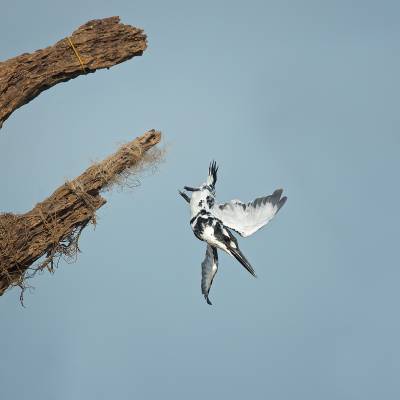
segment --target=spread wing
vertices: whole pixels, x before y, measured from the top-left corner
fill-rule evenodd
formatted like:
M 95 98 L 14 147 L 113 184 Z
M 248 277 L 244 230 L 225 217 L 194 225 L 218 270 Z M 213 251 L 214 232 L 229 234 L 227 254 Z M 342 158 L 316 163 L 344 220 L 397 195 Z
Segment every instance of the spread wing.
M 205 258 L 201 264 L 202 268 L 202 276 L 201 285 L 202 293 L 210 306 L 212 304 L 208 297 L 211 286 L 218 269 L 218 255 L 217 250 L 214 246 L 207 245 L 207 248 Z
M 246 204 L 238 200 L 233 200 L 223 204 L 217 205 L 212 209 L 212 213 L 223 222 L 224 225 L 238 232 L 241 236 L 246 237 L 252 234 L 268 223 L 285 203 L 287 198 L 282 196 L 283 189 L 278 189 L 271 195 L 255 199 L 254 201 Z

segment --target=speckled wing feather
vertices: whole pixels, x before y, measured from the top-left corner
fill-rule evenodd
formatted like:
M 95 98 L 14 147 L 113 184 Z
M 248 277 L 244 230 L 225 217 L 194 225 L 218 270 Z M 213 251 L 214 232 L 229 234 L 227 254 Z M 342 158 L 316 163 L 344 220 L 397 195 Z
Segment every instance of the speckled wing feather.
M 218 269 L 218 255 L 217 250 L 214 246 L 207 245 L 207 248 L 205 258 L 201 264 L 202 268 L 202 275 L 201 286 L 202 292 L 208 304 L 212 304 L 208 297 L 211 286 Z
M 283 189 L 278 189 L 271 195 L 255 199 L 254 201 L 246 204 L 238 200 L 233 200 L 226 203 L 214 206 L 212 210 L 212 214 L 219 219 L 220 219 L 225 226 L 234 230 L 244 237 L 246 237 L 252 234 L 268 223 L 285 203 L 287 199 L 286 197 L 282 197 Z

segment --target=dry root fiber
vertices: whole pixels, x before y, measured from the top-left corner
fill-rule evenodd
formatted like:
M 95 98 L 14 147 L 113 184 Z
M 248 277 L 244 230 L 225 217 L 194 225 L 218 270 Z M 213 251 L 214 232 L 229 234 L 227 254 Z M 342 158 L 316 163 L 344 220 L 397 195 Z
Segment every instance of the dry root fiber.
M 42 202 L 37 204 L 32 210 L 22 215 L 6 214 L 0 214 L 0 296 L 10 287 L 17 286 L 22 288 L 21 297 L 26 286 L 26 279 L 30 277 L 36 272 L 45 268 L 52 272 L 61 256 L 69 260 L 74 260 L 79 250 L 78 245 L 79 237 L 82 231 L 89 222 L 95 223 L 95 217 L 96 211 L 107 202 L 99 193 L 103 190 L 108 189 L 115 184 L 123 187 L 129 184 L 129 179 L 142 171 L 147 167 L 154 167 L 163 158 L 163 151 L 153 146 L 160 142 L 161 132 L 152 130 L 122 146 L 116 153 L 102 161 L 91 166 L 74 180 L 67 182 L 56 190 L 53 194 Z M 43 257 L 38 263 L 34 263 Z

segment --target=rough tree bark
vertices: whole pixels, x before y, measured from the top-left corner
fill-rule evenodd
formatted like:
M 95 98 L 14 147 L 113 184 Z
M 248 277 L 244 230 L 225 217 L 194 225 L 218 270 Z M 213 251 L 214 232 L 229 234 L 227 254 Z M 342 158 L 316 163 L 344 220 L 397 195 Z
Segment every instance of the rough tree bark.
M 113 155 L 101 162 L 93 165 L 75 179 L 67 182 L 56 190 L 53 194 L 25 214 L 0 213 L 0 297 L 9 287 L 16 286 L 25 287 L 25 279 L 39 270 L 46 268 L 53 271 L 54 263 L 61 257 L 75 257 L 78 251 L 78 239 L 83 228 L 90 222 L 95 222 L 95 213 L 106 201 L 99 192 L 116 183 L 123 183 L 132 174 L 140 172 L 143 167 L 155 164 L 162 156 L 162 152 L 154 147 L 160 140 L 162 133 L 152 130 L 122 147 Z M 92 73 L 101 68 L 108 68 L 136 56 L 140 56 L 147 47 L 146 36 L 141 29 L 121 24 L 117 16 L 88 22 L 73 32 L 71 36 L 58 42 L 54 45 L 30 54 L 24 54 L 0 63 L 0 127 L 13 111 L 32 100 L 43 91 L 57 84 L 84 74 Z
M 52 46 L 30 53 L 26 53 L 0 63 L 0 128 L 5 120 L 10 116 L 12 112 L 33 99 L 43 91 L 57 84 L 71 79 L 81 75 L 95 72 L 97 69 L 108 68 L 134 57 L 142 55 L 147 46 L 146 36 L 142 30 L 119 22 L 119 17 L 108 18 L 90 21 L 75 30 L 69 38 L 62 39 Z
M 50 196 L 42 202 L 37 204 L 32 210 L 22 215 L 8 214 L 0 214 L 0 296 L 11 286 L 19 286 L 23 288 L 27 271 L 41 256 L 47 256 L 40 264 L 34 267 L 32 271 L 40 270 L 46 267 L 52 270 L 54 261 L 63 255 L 71 257 L 75 256 L 78 250 L 78 241 L 81 230 L 91 221 L 95 219 L 95 212 L 107 202 L 100 194 L 101 190 L 107 188 L 121 179 L 160 159 L 161 155 L 160 150 L 152 149 L 161 139 L 161 132 L 151 130 L 122 147 L 113 155 L 98 163 L 93 165 L 75 179 L 66 183 L 60 187 Z

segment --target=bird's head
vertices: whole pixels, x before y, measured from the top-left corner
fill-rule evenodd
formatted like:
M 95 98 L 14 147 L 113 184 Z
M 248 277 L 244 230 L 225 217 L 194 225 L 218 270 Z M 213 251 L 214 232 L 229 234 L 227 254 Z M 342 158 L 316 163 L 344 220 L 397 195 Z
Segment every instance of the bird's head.
M 194 187 L 184 186 L 184 190 L 188 192 L 192 192 L 192 195 L 190 198 L 188 194 L 180 190 L 179 193 L 189 204 L 192 196 L 196 201 L 198 199 L 203 200 L 210 194 L 215 197 L 215 184 L 217 180 L 217 174 L 218 168 L 215 161 L 212 161 L 209 166 L 208 176 L 207 181 L 198 187 Z
M 201 186 L 197 188 L 190 187 L 186 186 L 184 186 L 184 190 L 190 192 L 196 192 L 201 191 L 204 185 Z M 190 198 L 188 194 L 182 191 L 179 191 L 179 193 L 189 204 L 190 202 Z

